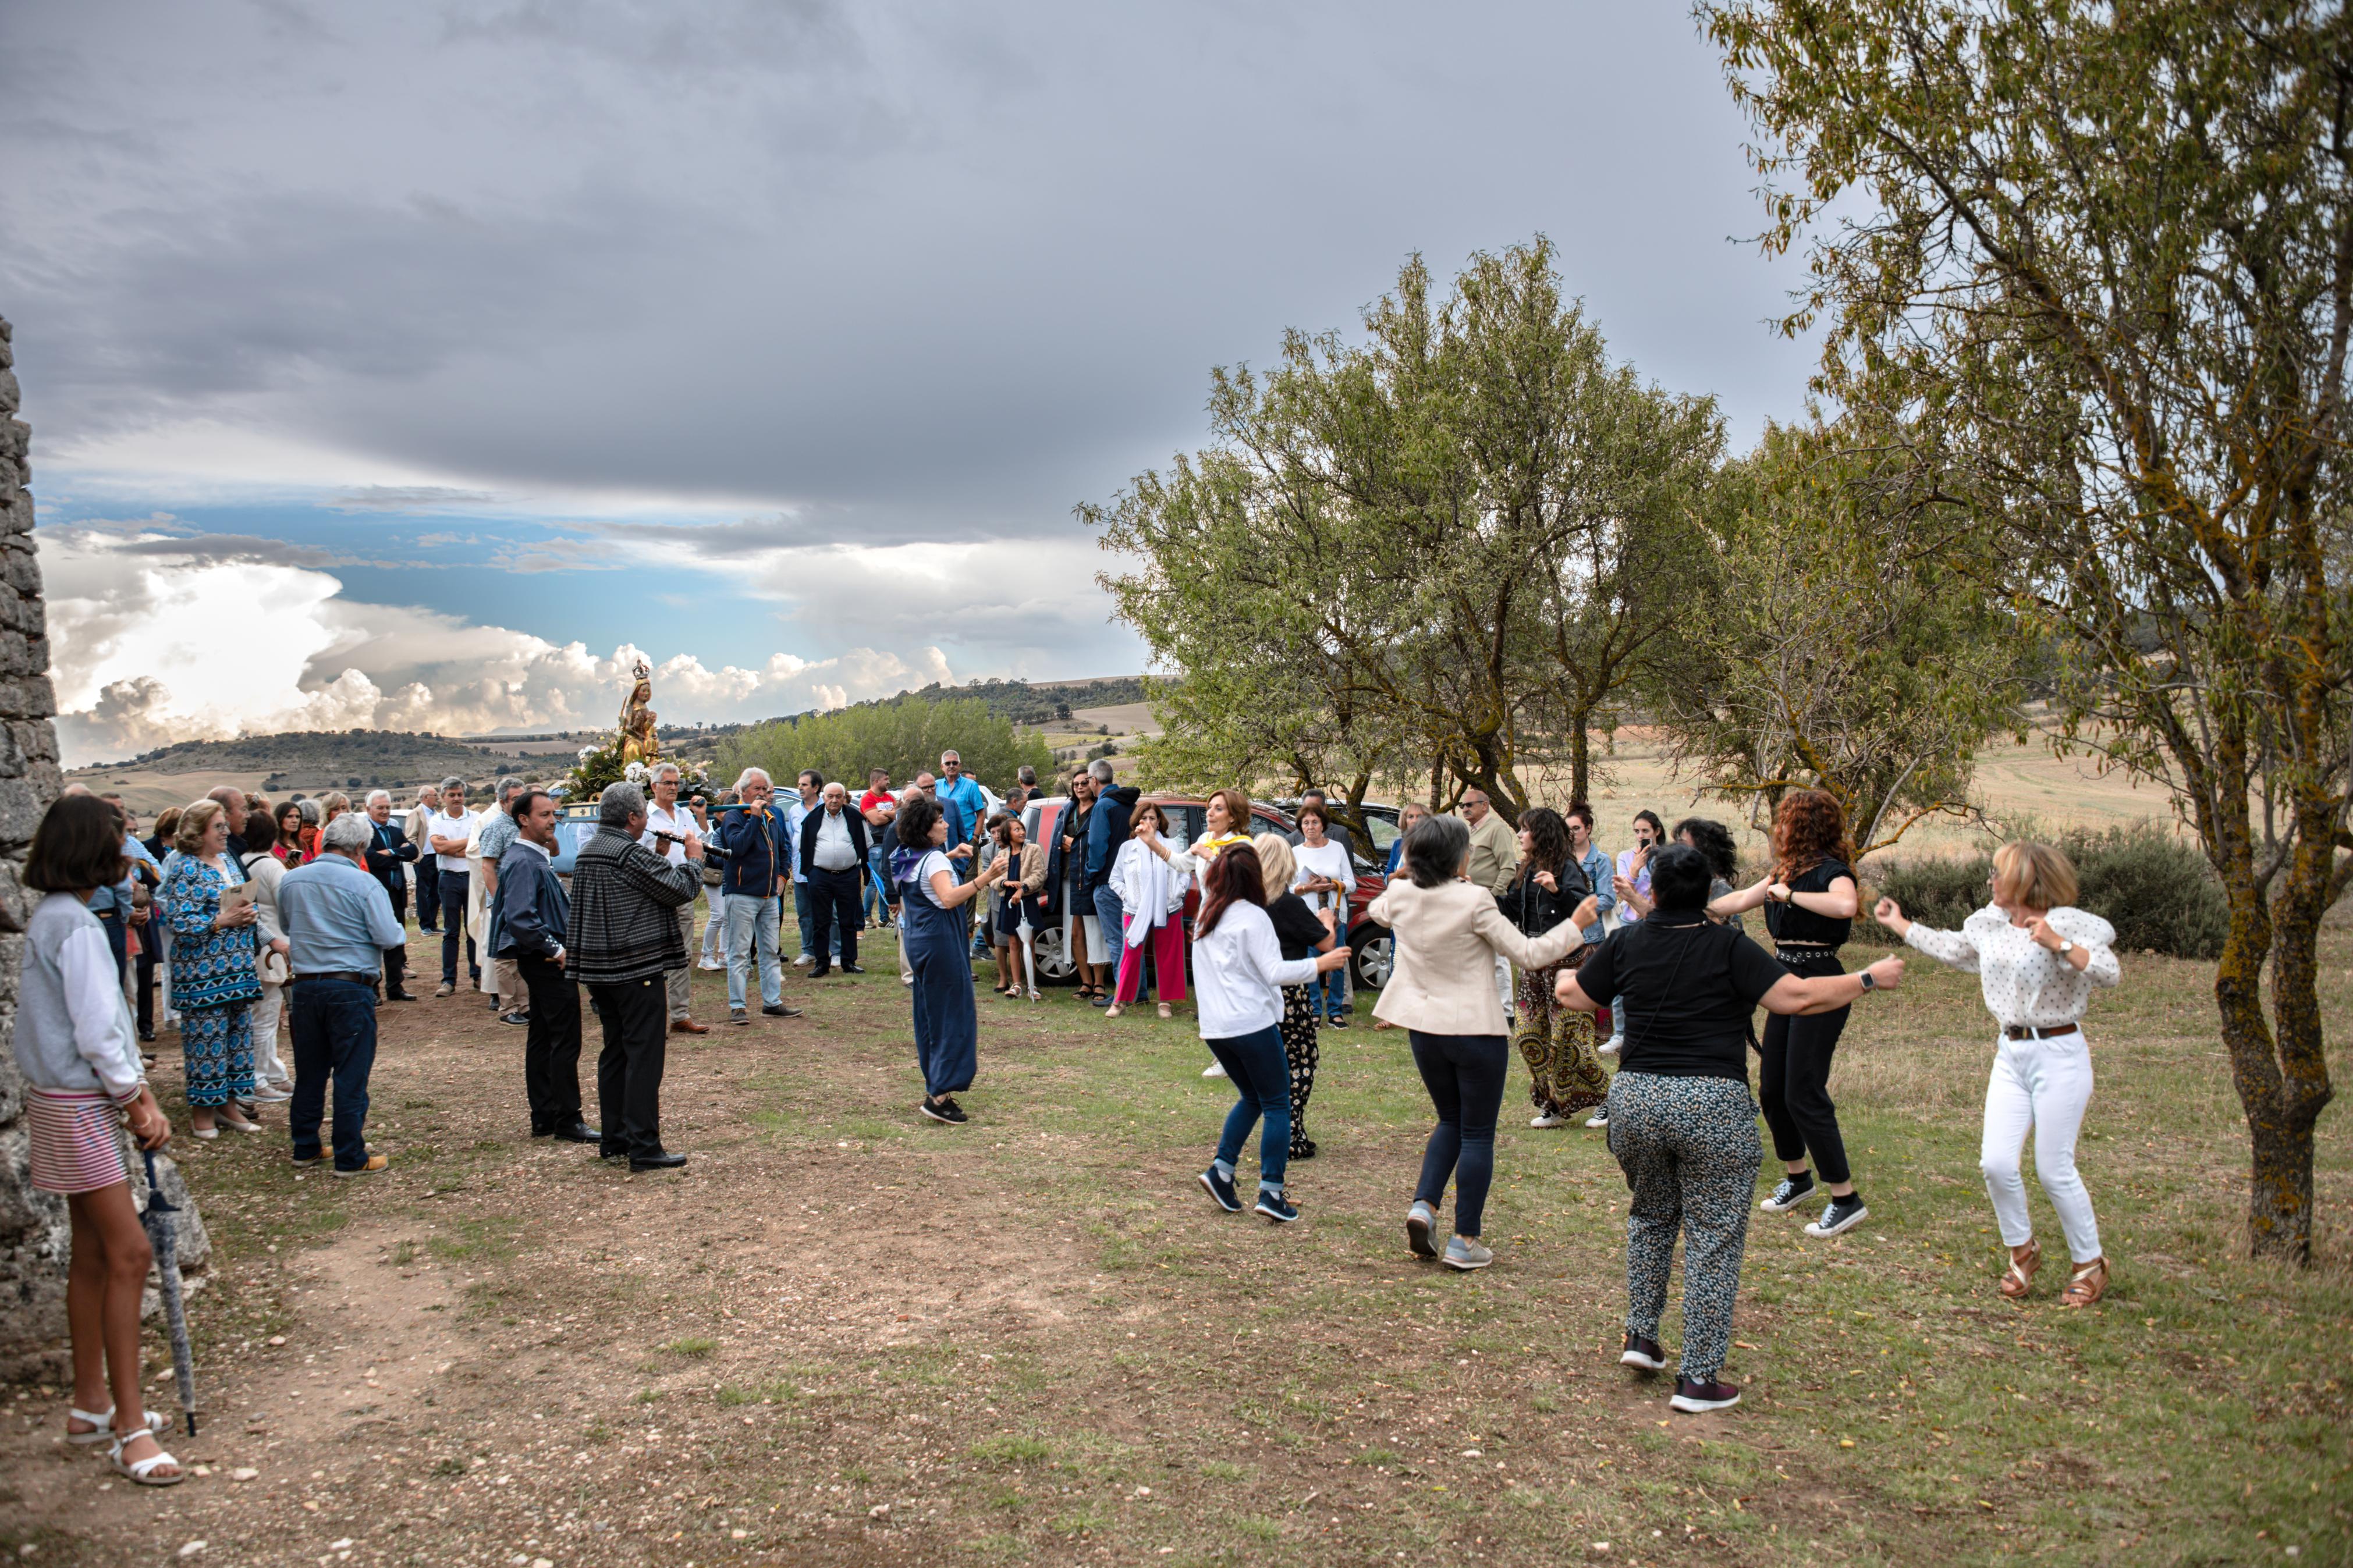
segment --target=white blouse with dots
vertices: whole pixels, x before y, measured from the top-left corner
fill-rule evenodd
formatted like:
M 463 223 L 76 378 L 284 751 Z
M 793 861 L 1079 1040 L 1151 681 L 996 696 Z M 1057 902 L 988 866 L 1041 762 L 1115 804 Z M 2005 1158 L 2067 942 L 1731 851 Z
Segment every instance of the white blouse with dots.
M 2078 1022 L 2087 1009 L 2092 988 L 2116 986 L 2122 976 L 2112 945 L 2116 932 L 2110 921 L 2082 910 L 2063 905 L 2047 911 L 2047 923 L 2063 938 L 2089 951 L 2088 965 L 2080 973 L 2064 958 L 2035 942 L 2025 929 L 2013 925 L 2006 912 L 1991 904 L 1970 914 L 1958 932 L 1944 931 L 1915 921 L 1905 937 L 1908 945 L 1941 962 L 1980 975 L 1984 1001 L 2000 1026 L 2050 1029 Z

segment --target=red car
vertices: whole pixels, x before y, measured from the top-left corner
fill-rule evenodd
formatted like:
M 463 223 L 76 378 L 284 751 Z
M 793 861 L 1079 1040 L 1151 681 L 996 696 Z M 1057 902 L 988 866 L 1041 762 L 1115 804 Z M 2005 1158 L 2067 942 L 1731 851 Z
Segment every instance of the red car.
M 1359 850 L 1355 858 L 1356 889 L 1350 899 L 1349 938 L 1355 957 L 1355 983 L 1366 989 L 1377 989 L 1388 978 L 1392 963 L 1389 932 L 1367 919 L 1363 910 L 1385 886 L 1386 875 Z M 1034 951 L 1039 971 L 1047 982 L 1061 985 L 1076 982 L 1076 968 L 1065 945 L 1060 889 L 1051 889 L 1050 926 L 1035 937 Z M 1176 847 L 1187 847 L 1206 836 L 1206 797 L 1149 793 L 1138 801 L 1158 805 L 1167 816 Z M 1033 797 L 1024 807 L 1024 825 L 1029 842 L 1052 846 L 1055 825 L 1071 802 L 1067 795 Z M 1253 801 L 1251 833 L 1272 832 L 1289 837 L 1296 830 L 1290 817 L 1272 805 Z M 1188 924 L 1198 904 L 1197 889 L 1187 894 L 1185 915 Z

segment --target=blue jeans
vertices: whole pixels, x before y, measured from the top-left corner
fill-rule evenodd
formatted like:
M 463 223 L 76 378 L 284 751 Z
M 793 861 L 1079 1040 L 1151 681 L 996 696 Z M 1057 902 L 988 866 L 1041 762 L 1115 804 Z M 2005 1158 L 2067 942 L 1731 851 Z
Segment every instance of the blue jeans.
M 888 850 L 878 842 L 870 851 L 867 866 L 867 879 L 863 893 L 863 917 L 871 924 L 879 923 L 887 917 L 888 900 L 885 890 L 888 885 Z
M 459 942 L 462 939 L 469 978 L 479 981 L 480 971 L 475 941 L 467 931 L 467 910 L 470 877 L 470 871 L 453 871 L 444 868 L 438 872 L 438 885 L 442 930 L 442 980 L 445 984 L 455 985 Z
M 1113 954 L 1112 966 L 1115 975 L 1125 931 L 1125 913 L 1123 903 L 1116 892 L 1106 885 L 1094 889 L 1092 895 L 1093 909 L 1100 925 L 1104 945 Z M 1147 999 L 1152 995 L 1151 982 L 1140 966 L 1136 1001 Z
M 1290 1078 L 1288 1064 L 1279 1027 L 1271 1026 L 1253 1034 L 1237 1037 L 1207 1039 L 1203 1042 L 1226 1070 L 1239 1095 L 1227 1117 L 1215 1158 L 1231 1166 L 1237 1163 L 1251 1126 L 1264 1119 L 1260 1145 L 1260 1185 L 1280 1190 L 1283 1185 L 1291 1139 Z
M 777 948 L 778 899 L 737 892 L 725 896 L 729 1004 L 731 1011 L 744 1010 L 754 963 L 757 962 L 760 995 L 764 1005 L 781 1005 L 781 973 Z
M 295 1079 L 288 1115 L 294 1159 L 315 1159 L 321 1154 L 320 1126 L 330 1077 L 333 1086 L 332 1136 L 334 1168 L 357 1171 L 368 1163 L 364 1124 L 369 1103 L 368 1086 L 376 1047 L 375 996 L 371 987 L 339 980 L 305 980 L 291 985 L 291 1035 Z
M 812 955 L 817 942 L 814 921 L 817 894 L 808 881 L 797 879 L 792 883 L 794 901 L 799 935 L 799 954 Z M 830 959 L 841 958 L 840 930 L 835 929 L 828 942 Z
M 1484 1205 L 1492 1181 L 1496 1125 L 1507 1073 L 1508 1053 L 1506 1036 L 1437 1036 L 1414 1029 L 1409 1033 L 1414 1058 L 1440 1119 L 1428 1143 L 1415 1198 L 1436 1208 L 1442 1203 L 1450 1176 L 1457 1183 L 1455 1233 L 1474 1239 L 1481 1234 Z
M 1335 969 L 1320 974 L 1308 984 L 1309 1004 L 1328 1019 L 1341 1016 L 1346 999 L 1345 969 Z M 1335 929 L 1335 944 L 1338 949 L 1346 950 L 1348 943 L 1348 930 L 1344 911 Z

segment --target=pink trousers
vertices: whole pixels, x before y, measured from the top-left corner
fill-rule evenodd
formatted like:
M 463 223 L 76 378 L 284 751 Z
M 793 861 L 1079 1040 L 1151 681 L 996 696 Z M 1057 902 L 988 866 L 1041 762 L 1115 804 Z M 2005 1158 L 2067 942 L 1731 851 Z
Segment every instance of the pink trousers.
M 1172 917 L 1166 925 L 1152 929 L 1141 943 L 1130 944 L 1123 942 L 1115 998 L 1123 1005 L 1136 998 L 1141 982 L 1143 955 L 1146 948 L 1151 949 L 1159 1001 L 1179 1003 L 1187 999 L 1185 970 L 1185 935 L 1180 917 Z

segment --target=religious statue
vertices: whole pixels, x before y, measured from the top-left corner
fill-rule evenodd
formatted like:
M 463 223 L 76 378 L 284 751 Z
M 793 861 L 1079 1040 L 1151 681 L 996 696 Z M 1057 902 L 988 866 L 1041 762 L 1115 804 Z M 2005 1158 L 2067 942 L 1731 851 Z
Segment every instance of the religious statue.
M 634 685 L 622 708 L 619 721 L 620 758 L 624 764 L 633 762 L 650 763 L 659 759 L 659 749 L 656 731 L 657 715 L 650 706 L 650 667 L 640 658 L 634 667 Z

